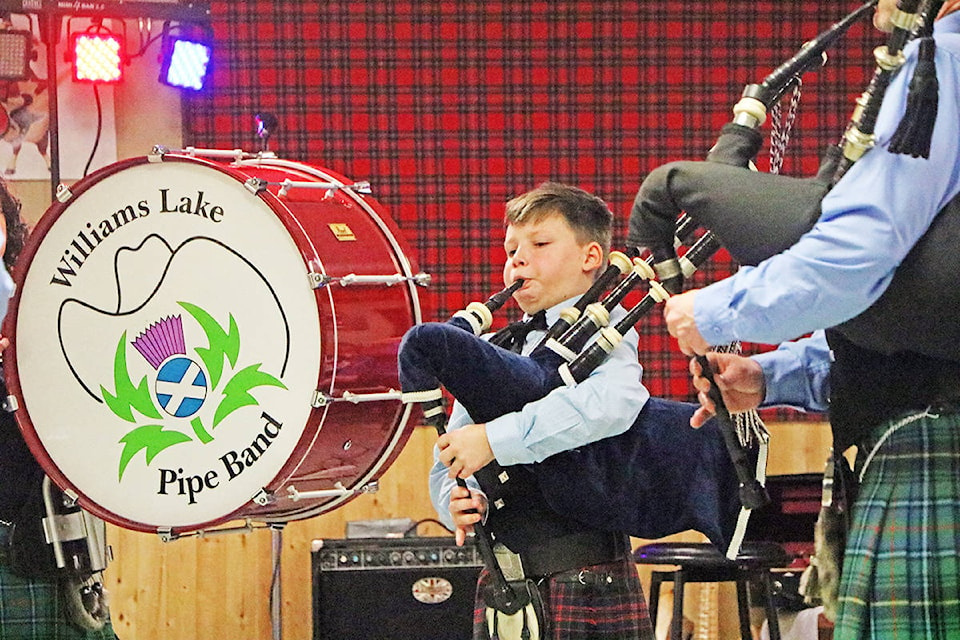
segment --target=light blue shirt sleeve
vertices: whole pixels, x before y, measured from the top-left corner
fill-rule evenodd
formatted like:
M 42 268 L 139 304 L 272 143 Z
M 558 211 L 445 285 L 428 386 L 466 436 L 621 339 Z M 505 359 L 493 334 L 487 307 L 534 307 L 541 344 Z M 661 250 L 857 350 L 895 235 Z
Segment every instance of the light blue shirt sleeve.
M 536 462 L 557 453 L 625 432 L 636 419 L 650 395 L 641 382 L 642 369 L 638 361 L 638 334 L 631 329 L 617 348 L 587 379 L 572 387 L 559 387 L 542 399 L 527 404 L 523 409 L 487 422 L 487 436 L 496 459 L 502 466 Z M 429 479 L 431 499 L 440 519 L 447 527 L 454 528 L 448 507 L 450 493 L 456 482 L 447 477 L 448 469 L 438 460 L 439 450 L 434 446 L 434 460 Z M 451 431 L 474 422 L 461 405 L 455 402 L 446 429 Z M 527 338 L 523 353 L 531 351 L 545 334 L 541 331 L 532 331 Z M 548 324 L 556 320 L 561 308 L 571 306 L 572 301 L 552 308 L 547 314 Z M 618 308 L 611 316 L 611 323 L 618 321 L 626 313 Z M 473 478 L 468 478 L 468 486 L 479 491 L 479 486 Z
M 817 331 L 809 337 L 796 341 L 783 343 L 776 350 L 752 356 L 763 368 L 766 393 L 762 406 L 787 406 L 806 411 L 825 412 L 828 408 L 830 388 L 829 377 L 832 356 L 823 331 Z
M 955 33 L 960 25 L 960 12 L 938 20 L 936 64 L 940 88 L 938 113 L 928 160 L 890 153 L 886 147 L 903 114 L 907 90 L 916 62 L 916 41 L 909 46 L 907 63 L 890 85 L 877 120 L 877 146 L 862 157 L 822 201 L 822 214 L 815 226 L 792 247 L 754 267 L 744 267 L 732 276 L 700 290 L 694 302 L 694 319 L 701 334 L 710 345 L 739 341 L 775 344 L 821 329 L 832 327 L 860 314 L 878 299 L 888 285 L 898 265 L 929 226 L 937 214 L 960 190 L 960 160 L 957 150 L 960 133 L 960 38 Z
M 574 386 L 559 387 L 542 399 L 528 404 L 520 411 L 507 414 L 486 423 L 487 437 L 495 457 L 502 466 L 539 462 L 554 454 L 622 433 L 634 422 L 650 395 L 641 382 L 642 369 L 638 361 L 638 335 L 631 329 L 613 353 L 582 382 Z M 534 346 L 540 339 L 535 337 L 528 345 Z

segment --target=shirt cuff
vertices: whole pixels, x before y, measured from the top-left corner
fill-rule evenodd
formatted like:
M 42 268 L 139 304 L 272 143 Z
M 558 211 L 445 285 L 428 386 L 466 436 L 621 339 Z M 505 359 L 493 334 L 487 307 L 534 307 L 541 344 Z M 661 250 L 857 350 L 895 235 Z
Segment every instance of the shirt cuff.
M 731 310 L 730 300 L 731 290 L 735 275 L 712 284 L 699 290 L 694 300 L 694 321 L 700 334 L 709 345 L 722 345 L 734 342 L 739 339 L 731 329 L 736 324 L 736 313 Z
M 535 461 L 530 451 L 519 444 L 522 440 L 518 435 L 519 423 L 520 416 L 519 412 L 512 412 L 486 422 L 486 434 L 490 447 L 497 462 L 503 466 L 530 463 Z

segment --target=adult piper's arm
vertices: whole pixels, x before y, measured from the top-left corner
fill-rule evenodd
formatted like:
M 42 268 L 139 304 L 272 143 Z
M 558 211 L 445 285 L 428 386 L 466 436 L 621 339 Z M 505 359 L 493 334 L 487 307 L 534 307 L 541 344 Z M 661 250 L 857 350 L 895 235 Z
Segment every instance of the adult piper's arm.
M 823 331 L 819 331 L 804 339 L 783 343 L 775 350 L 755 355 L 753 359 L 759 363 L 764 374 L 766 394 L 761 406 L 787 406 L 805 411 L 824 412 L 828 411 L 830 390 L 829 378 L 831 354 Z
M 960 135 L 960 44 L 955 37 L 938 42 L 936 60 L 940 90 L 939 111 L 928 160 L 890 153 L 886 148 L 903 112 L 909 82 L 916 62 L 915 42 L 907 48 L 908 61 L 890 85 L 876 124 L 877 145 L 856 163 L 822 201 L 822 215 L 812 230 L 786 251 L 698 291 L 693 315 L 702 336 L 713 345 L 739 340 L 776 344 L 824 327 L 835 326 L 861 313 L 879 298 L 892 279 L 896 268 L 945 206 L 960 192 L 960 163 L 955 148 Z M 940 21 L 955 28 L 960 16 L 952 15 Z M 907 175 L 923 178 L 903 180 Z

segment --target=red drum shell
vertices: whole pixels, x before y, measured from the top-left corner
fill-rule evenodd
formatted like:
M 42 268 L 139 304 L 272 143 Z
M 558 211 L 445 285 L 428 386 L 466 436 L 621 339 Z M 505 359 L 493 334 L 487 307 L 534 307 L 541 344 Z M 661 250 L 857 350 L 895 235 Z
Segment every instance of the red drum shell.
M 333 172 L 292 161 L 265 159 L 229 164 L 180 155 L 122 160 L 78 182 L 63 203 L 55 203 L 42 218 L 23 253 L 3 333 L 12 339 L 3 362 L 9 391 L 19 407 L 15 413 L 26 442 L 48 475 L 87 510 L 118 526 L 141 531 L 187 532 L 242 518 L 280 523 L 315 516 L 341 505 L 382 475 L 409 437 L 409 409 L 399 402 L 396 354 L 400 338 L 421 316 L 408 249 L 380 204 L 350 188 L 331 188 L 351 181 Z M 347 284 L 349 275 L 373 276 L 374 283 Z M 320 497 L 291 498 L 320 490 Z

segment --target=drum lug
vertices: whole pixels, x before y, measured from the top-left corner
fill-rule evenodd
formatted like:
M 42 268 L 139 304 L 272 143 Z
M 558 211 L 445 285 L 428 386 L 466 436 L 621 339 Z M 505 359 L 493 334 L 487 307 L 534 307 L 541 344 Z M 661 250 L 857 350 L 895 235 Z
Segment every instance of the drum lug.
M 324 287 L 329 282 L 329 278 L 325 274 L 314 272 L 308 272 L 308 277 L 310 285 L 312 289 L 319 289 Z
M 62 203 L 65 203 L 72 198 L 73 194 L 69 187 L 62 183 L 57 186 L 55 196 L 58 201 Z
M 244 182 L 244 187 L 254 195 L 258 195 L 267 189 L 268 182 L 260 178 L 253 177 Z
M 162 162 L 165 155 L 170 152 L 169 148 L 163 145 L 154 145 L 147 157 L 148 163 L 157 163 Z
M 257 494 L 253 496 L 252 501 L 258 505 L 263 506 L 269 505 L 275 501 L 274 493 L 268 491 L 265 489 L 261 489 Z
M 156 531 L 158 536 L 162 542 L 166 543 L 175 540 L 176 536 L 173 535 L 171 527 L 158 527 Z
M 18 401 L 16 397 L 12 395 L 8 395 L 0 404 L 0 408 L 8 412 L 14 412 L 19 409 L 19 405 Z
M 316 390 L 313 395 L 311 402 L 311 406 L 315 408 L 321 408 L 326 406 L 333 401 L 333 397 L 319 390 Z

